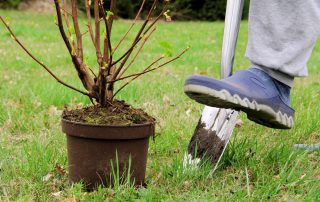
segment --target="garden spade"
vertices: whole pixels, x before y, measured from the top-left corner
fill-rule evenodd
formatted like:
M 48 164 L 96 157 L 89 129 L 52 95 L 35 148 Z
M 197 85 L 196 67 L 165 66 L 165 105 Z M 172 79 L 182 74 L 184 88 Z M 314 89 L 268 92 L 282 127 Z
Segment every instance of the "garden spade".
M 237 121 L 239 112 L 232 109 L 222 109 L 213 107 L 205 106 L 197 126 L 189 143 L 188 150 L 188 154 L 184 158 L 184 165 L 196 165 L 205 156 L 213 162 L 215 166 L 212 173 L 215 171 L 232 135 L 232 133 Z M 221 78 L 229 77 L 232 73 L 236 45 L 242 14 L 244 0 L 227 0 L 227 4 L 223 40 L 221 64 Z

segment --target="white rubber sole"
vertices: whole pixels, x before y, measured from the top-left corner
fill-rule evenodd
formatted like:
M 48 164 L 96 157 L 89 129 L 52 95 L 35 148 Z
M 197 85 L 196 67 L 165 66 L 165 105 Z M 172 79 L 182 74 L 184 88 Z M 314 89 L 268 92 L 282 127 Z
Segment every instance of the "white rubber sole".
M 184 90 L 187 95 L 193 99 L 203 104 L 214 107 L 238 109 L 247 113 L 247 117 L 251 120 L 259 124 L 267 126 L 273 128 L 285 129 L 289 129 L 293 127 L 294 122 L 292 117 L 287 114 L 280 111 L 276 112 L 270 107 L 266 105 L 257 103 L 254 99 L 251 103 L 247 98 L 242 99 L 238 94 L 232 95 L 226 90 L 217 91 L 213 89 L 204 86 L 189 84 L 190 85 L 185 85 Z

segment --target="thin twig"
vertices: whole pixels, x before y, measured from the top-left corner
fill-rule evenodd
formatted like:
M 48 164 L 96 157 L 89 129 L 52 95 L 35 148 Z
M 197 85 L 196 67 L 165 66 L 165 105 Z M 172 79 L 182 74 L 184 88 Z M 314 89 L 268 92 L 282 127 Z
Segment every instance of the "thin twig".
M 71 56 L 73 56 L 72 52 L 72 47 L 69 41 L 67 36 L 66 35 L 63 27 L 63 23 L 61 13 L 61 6 L 60 8 L 59 0 L 55 0 L 56 12 L 57 12 L 58 26 L 63 39 Z M 78 63 L 77 65 L 79 65 Z
M 143 34 L 144 35 L 153 27 L 164 14 L 167 10 L 170 2 L 168 1 L 167 0 L 162 10 L 155 20 L 150 24 Z
M 119 58 L 123 58 L 123 60 L 118 59 L 117 61 L 121 61 L 121 62 L 120 66 L 116 69 L 116 71 L 112 76 L 112 80 L 116 79 L 118 76 L 118 75 L 122 69 L 126 62 L 130 56 L 133 50 L 136 45 L 141 39 L 144 36 L 141 36 L 141 35 L 146 27 L 156 6 L 158 2 L 158 0 L 154 0 L 153 4 L 152 5 L 146 18 L 146 19 L 138 32 L 130 49 L 121 57 Z M 116 63 L 115 61 L 114 63 Z
M 139 75 L 137 75 L 129 81 L 127 82 L 116 91 L 116 93 L 114 93 L 113 97 L 114 97 L 124 88 L 133 81 L 138 78 L 141 74 Z M 157 63 L 165 57 L 163 56 L 160 57 L 149 65 L 148 67 L 143 70 L 146 71 L 152 67 L 153 65 Z
M 122 38 L 120 40 L 116 46 L 115 47 L 113 51 L 114 52 L 115 52 L 127 36 L 130 32 L 136 23 L 142 11 L 146 0 L 142 0 L 144 1 L 142 2 L 139 10 L 136 16 L 132 22 L 131 26 L 129 28 Z
M 81 33 L 81 36 L 83 36 L 87 34 L 88 32 L 88 30 L 87 30 L 83 33 Z
M 112 21 L 110 21 L 110 24 L 108 21 L 105 10 L 104 9 L 103 4 L 100 3 L 100 7 L 102 11 L 103 15 L 104 22 L 105 24 L 106 36 L 104 40 L 105 45 L 104 48 L 104 60 L 106 61 L 108 58 L 108 52 L 110 53 L 110 57 L 112 57 L 111 52 L 112 52 L 111 35 L 111 27 Z M 111 0 L 111 2 L 114 2 L 114 0 Z M 109 59 L 112 60 L 112 58 Z
M 57 17 L 58 21 L 58 25 L 60 33 L 66 45 L 72 59 L 72 61 L 78 73 L 78 75 L 82 82 L 85 88 L 91 93 L 92 89 L 93 91 L 94 84 L 93 80 L 89 74 L 84 64 L 80 62 L 75 52 L 74 52 L 69 40 L 68 39 L 64 30 L 61 11 L 59 0 L 54 0 L 55 5 L 56 9 Z
M 141 45 L 134 56 L 133 57 L 132 59 L 126 68 L 119 74 L 118 78 L 122 77 L 123 75 L 133 63 L 141 51 L 145 44 L 148 40 L 149 38 L 156 29 L 156 26 L 145 38 Z
M 97 78 L 96 74 L 94 72 L 90 67 L 89 69 L 91 73 L 92 73 L 95 78 Z
M 142 72 L 133 74 L 131 75 L 116 79 L 112 81 L 109 82 L 114 82 L 130 78 L 135 76 L 139 76 L 150 72 L 158 69 L 178 59 L 185 53 L 190 49 L 188 48 L 187 48 L 183 50 L 179 55 L 172 59 L 154 68 L 147 70 L 146 70 L 148 67 L 143 70 Z
M 74 28 L 77 41 L 77 56 L 81 59 L 79 60 L 83 61 L 83 49 L 82 40 L 82 36 L 79 25 L 78 20 L 77 2 L 77 0 L 71 0 L 72 6 L 72 16 Z
M 68 12 L 66 8 L 68 7 L 64 6 L 65 2 L 63 2 L 63 7 L 60 9 L 68 15 L 72 16 L 73 15 L 69 12 Z M 64 1 L 66 0 L 62 0 Z
M 85 5 L 87 17 L 88 25 L 87 23 L 88 30 L 90 34 L 91 39 L 95 47 L 95 41 L 93 31 L 92 29 L 91 16 L 90 6 L 88 2 L 90 0 L 85 0 Z
M 66 83 L 60 79 L 51 71 L 49 67 L 48 67 L 42 62 L 35 57 L 20 41 L 16 36 L 9 26 L 0 15 L 0 19 L 5 26 L 6 28 L 10 33 L 12 37 L 19 45 L 31 58 L 45 69 L 57 82 L 75 91 L 87 96 L 92 97 L 94 97 L 88 93 L 78 89 Z
M 168 2 L 167 0 L 164 6 L 164 7 L 161 12 L 155 20 L 149 25 L 145 31 L 144 30 L 146 26 L 149 21 L 155 7 L 156 7 L 157 1 L 158 0 L 155 0 L 149 12 L 146 20 L 145 21 L 136 37 L 137 43 L 141 40 L 142 37 L 146 35 L 151 28 L 157 23 L 160 18 L 164 13 L 167 9 L 169 4 L 169 0 Z M 122 60 L 120 65 L 113 76 L 113 80 L 117 78 L 120 72 L 130 56 L 134 48 L 134 45 L 132 49 L 130 49 L 130 50 L 124 59 Z
M 68 29 L 69 36 L 73 35 L 72 34 L 71 31 L 70 27 L 71 29 L 70 25 L 68 15 L 69 14 L 71 16 L 73 15 L 69 13 L 68 13 L 67 8 L 66 0 L 62 0 L 62 6 L 61 10 L 63 11 L 63 15 L 65 19 L 66 24 Z
M 118 63 L 128 55 L 134 48 L 142 38 L 141 36 L 137 41 L 135 41 L 127 51 L 118 59 L 112 62 L 111 66 L 113 66 L 117 64 Z
M 101 100 L 104 102 L 101 102 L 102 105 L 106 105 L 105 99 L 106 100 L 107 100 L 113 96 L 113 83 L 109 83 L 107 87 L 107 79 L 111 78 L 110 77 L 110 74 L 113 73 L 113 69 L 116 67 L 111 65 L 113 58 L 112 52 L 111 35 L 113 20 L 113 15 L 115 14 L 116 10 L 116 0 L 111 0 L 110 5 L 110 12 L 112 13 L 107 19 L 105 8 L 104 10 L 103 4 L 99 3 L 103 14 L 103 17 L 105 25 L 106 35 L 104 39 L 104 48 L 103 59 L 107 69 L 103 68 L 100 73 L 101 77 L 101 84 L 100 82 L 101 90 Z
M 60 8 L 64 17 L 68 32 L 69 36 L 69 38 L 71 41 L 71 42 L 73 49 L 77 49 L 77 45 L 73 39 L 72 36 L 73 33 L 71 32 L 71 28 L 68 16 L 69 14 L 73 19 L 73 15 L 69 12 L 68 12 L 66 0 L 62 0 L 62 8 Z
M 98 63 L 100 65 L 100 69 L 102 66 L 102 59 L 100 45 L 100 24 L 99 7 L 99 0 L 94 0 L 94 9 L 95 25 L 95 44 L 96 52 Z

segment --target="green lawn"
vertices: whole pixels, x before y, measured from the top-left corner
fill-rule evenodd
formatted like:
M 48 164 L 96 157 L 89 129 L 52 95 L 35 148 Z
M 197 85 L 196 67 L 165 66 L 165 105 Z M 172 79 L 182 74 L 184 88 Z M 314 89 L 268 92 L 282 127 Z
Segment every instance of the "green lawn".
M 309 64 L 310 77 L 296 80 L 292 94 L 292 104 L 296 111 L 295 127 L 291 130 L 273 130 L 252 123 L 242 114 L 243 126 L 234 130 L 234 135 L 218 170 L 212 178 L 207 177 L 211 167 L 205 166 L 198 170 L 183 170 L 182 163 L 184 154 L 203 107 L 187 98 L 183 92 L 183 82 L 189 74 L 200 73 L 218 77 L 223 28 L 223 22 L 176 22 L 172 23 L 161 23 L 151 41 L 134 66 L 133 70 L 141 69 L 165 51 L 160 44 L 164 42 L 171 44 L 173 55 L 190 45 L 191 49 L 182 59 L 171 64 L 136 81 L 122 92 L 118 97 L 137 107 L 141 107 L 157 119 L 157 137 L 150 144 L 146 178 L 148 188 L 136 189 L 129 186 L 118 186 L 112 189 L 102 188 L 94 192 L 88 193 L 82 191 L 80 184 L 68 185 L 67 176 L 61 176 L 56 169 L 56 163 L 67 168 L 66 139 L 60 128 L 60 114 L 65 104 L 71 105 L 90 104 L 87 98 L 65 88 L 56 82 L 24 53 L 13 41 L 1 25 L 0 30 L 0 183 L 0 201 L 53 201 L 57 200 L 102 201 L 106 200 L 125 201 L 137 200 L 146 201 L 190 201 L 235 200 L 303 200 L 316 201 L 320 199 L 320 152 L 310 153 L 293 151 L 292 146 L 296 143 L 315 143 L 320 142 L 320 98 L 320 42 L 316 46 Z M 10 17 L 10 24 L 17 35 L 35 54 L 62 78 L 80 88 L 81 84 L 77 79 L 65 47 L 55 25 L 53 16 L 0 10 L 0 15 Z M 242 22 L 235 64 L 236 69 L 246 69 L 250 62 L 244 57 L 247 39 L 247 22 Z M 115 40 L 119 39 L 130 23 L 126 21 L 117 21 L 113 32 Z M 95 54 L 86 52 L 87 60 L 90 64 L 95 64 Z M 47 180 L 42 178 L 50 173 L 54 175 Z M 91 48 L 87 39 L 86 44 Z

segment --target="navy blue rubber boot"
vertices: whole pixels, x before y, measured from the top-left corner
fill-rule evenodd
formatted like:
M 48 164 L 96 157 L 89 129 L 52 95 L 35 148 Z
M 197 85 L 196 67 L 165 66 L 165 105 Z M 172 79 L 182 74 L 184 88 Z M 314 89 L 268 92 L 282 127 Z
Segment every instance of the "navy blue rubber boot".
M 198 102 L 209 106 L 221 108 L 229 108 L 243 111 L 247 114 L 247 118 L 257 123 L 268 127 L 282 129 L 289 129 L 293 127 L 294 111 L 290 106 L 290 87 L 274 79 L 260 69 L 251 68 L 250 70 L 239 71 L 235 74 L 225 79 L 217 80 L 206 76 L 194 75 L 188 78 L 185 83 L 184 90 L 187 95 Z

